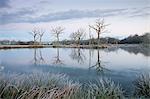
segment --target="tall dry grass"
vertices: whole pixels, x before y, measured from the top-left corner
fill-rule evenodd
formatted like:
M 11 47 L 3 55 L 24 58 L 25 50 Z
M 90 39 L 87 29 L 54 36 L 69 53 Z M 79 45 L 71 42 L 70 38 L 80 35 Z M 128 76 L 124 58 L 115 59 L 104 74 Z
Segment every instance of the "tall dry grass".
M 123 92 L 119 85 L 117 85 L 112 81 L 110 79 L 102 78 L 98 79 L 95 83 L 87 83 L 82 85 L 69 79 L 66 75 L 60 74 L 41 73 L 34 73 L 32 74 L 19 74 L 7 75 L 1 74 L 0 79 L 0 98 L 5 99 L 122 99 L 123 97 Z
M 135 91 L 135 93 L 134 91 L 135 96 L 147 98 L 150 98 L 150 73 L 145 73 L 141 75 L 134 81 Z

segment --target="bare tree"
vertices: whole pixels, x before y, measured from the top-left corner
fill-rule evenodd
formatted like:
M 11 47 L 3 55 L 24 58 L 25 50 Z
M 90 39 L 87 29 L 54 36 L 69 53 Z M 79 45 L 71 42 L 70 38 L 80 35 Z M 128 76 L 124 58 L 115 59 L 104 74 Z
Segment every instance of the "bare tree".
M 104 33 L 105 32 L 106 32 L 105 28 L 106 30 L 106 26 L 110 25 L 109 24 L 105 24 L 105 20 L 103 19 L 96 19 L 95 25 L 89 25 L 89 27 L 95 30 L 97 34 L 97 38 L 98 42 L 97 43 L 99 46 L 100 40 L 99 42 L 100 38 L 100 34 Z
M 80 40 L 82 40 L 85 36 L 85 30 L 81 28 L 79 29 L 75 32 L 73 32 L 70 36 L 74 41 L 78 41 L 77 42 L 80 46 Z
M 39 39 L 40 43 L 41 44 L 43 36 L 45 32 L 43 29 L 39 29 L 41 30 L 38 30 Z
M 59 38 L 62 33 L 63 33 L 64 29 L 63 27 L 59 26 L 57 27 L 52 27 L 51 30 L 52 34 L 56 37 L 57 41 L 57 44 L 59 44 Z
M 81 28 L 79 29 L 78 29 L 76 33 L 77 39 L 78 44 L 80 45 L 80 40 L 82 40 L 85 36 L 85 30 Z
M 74 43 L 76 40 L 76 33 L 74 32 L 70 34 L 71 41 L 72 39 Z
M 33 36 L 33 39 L 34 45 L 39 37 L 39 32 L 38 28 L 34 28 L 31 32 L 28 33 Z

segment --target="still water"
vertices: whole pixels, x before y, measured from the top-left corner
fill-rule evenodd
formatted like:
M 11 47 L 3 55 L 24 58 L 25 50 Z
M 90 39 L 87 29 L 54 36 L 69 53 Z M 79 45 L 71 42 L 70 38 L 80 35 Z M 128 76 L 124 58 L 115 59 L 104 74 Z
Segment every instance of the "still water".
M 10 73 L 8 74 L 15 73 L 25 73 L 42 72 L 59 73 L 68 75 L 73 81 L 77 81 L 78 82 L 83 83 L 91 81 L 91 82 L 100 77 L 104 77 L 109 78 L 116 82 L 117 83 L 119 83 L 126 92 L 127 93 L 132 93 L 133 89 L 133 82 L 141 73 L 150 72 L 150 51 L 148 48 L 138 47 L 112 47 L 114 48 L 104 49 L 83 49 L 75 48 L 77 49 L 69 48 L 50 48 L 28 49 L 18 49 L 0 50 L 0 72 L 5 73 Z

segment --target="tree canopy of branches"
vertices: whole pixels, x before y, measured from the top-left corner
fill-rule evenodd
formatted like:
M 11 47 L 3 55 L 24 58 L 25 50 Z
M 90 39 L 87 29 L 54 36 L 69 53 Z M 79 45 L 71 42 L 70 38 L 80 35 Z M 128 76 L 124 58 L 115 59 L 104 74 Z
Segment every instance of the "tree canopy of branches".
M 36 43 L 38 38 L 39 38 L 39 29 L 38 28 L 34 28 L 31 32 L 28 33 L 33 36 L 33 40 L 34 44 Z
M 43 29 L 39 29 L 38 32 L 40 44 L 41 44 L 43 35 L 44 35 L 45 31 Z
M 60 26 L 56 27 L 52 27 L 51 30 L 52 34 L 56 37 L 57 41 L 57 45 L 59 42 L 59 38 L 60 36 L 63 32 L 65 28 L 64 28 Z
M 43 29 L 35 28 L 30 32 L 29 32 L 33 37 L 34 45 L 36 43 L 39 38 L 40 45 L 41 44 L 43 35 L 44 35 L 45 31 Z
M 76 41 L 76 33 L 74 32 L 70 34 L 70 36 L 71 40 Z
M 80 44 L 80 40 L 82 40 L 85 36 L 85 30 L 81 28 L 79 29 L 75 32 L 74 32 L 69 36 L 73 39 L 72 40 L 79 42 L 77 43 Z
M 99 46 L 100 33 L 101 34 L 103 33 L 106 32 L 106 27 L 110 24 L 105 24 L 105 20 L 103 19 L 99 19 L 101 18 L 97 19 L 96 20 L 94 25 L 89 25 L 89 27 L 96 31 L 97 34 L 97 38 L 98 42 L 97 42 Z

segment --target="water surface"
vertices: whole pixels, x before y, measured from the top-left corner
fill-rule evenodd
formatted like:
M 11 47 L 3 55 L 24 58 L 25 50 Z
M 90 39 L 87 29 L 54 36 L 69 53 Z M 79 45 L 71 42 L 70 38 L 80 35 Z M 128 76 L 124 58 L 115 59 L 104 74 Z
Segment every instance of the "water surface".
M 0 50 L 0 72 L 5 73 L 25 73 L 42 72 L 61 73 L 68 75 L 73 81 L 77 81 L 81 83 L 89 82 L 90 81 L 94 81 L 100 77 L 106 77 L 111 79 L 117 83 L 121 83 L 120 84 L 126 92 L 127 93 L 131 93 L 133 89 L 133 82 L 137 77 L 139 75 L 142 73 L 150 71 L 150 55 L 149 50 L 148 48 L 136 47 L 126 47 L 122 48 L 112 47 L 114 48 L 104 49 L 82 49 L 76 48 L 78 49 L 68 48 L 50 48 L 28 49 L 18 49 Z

